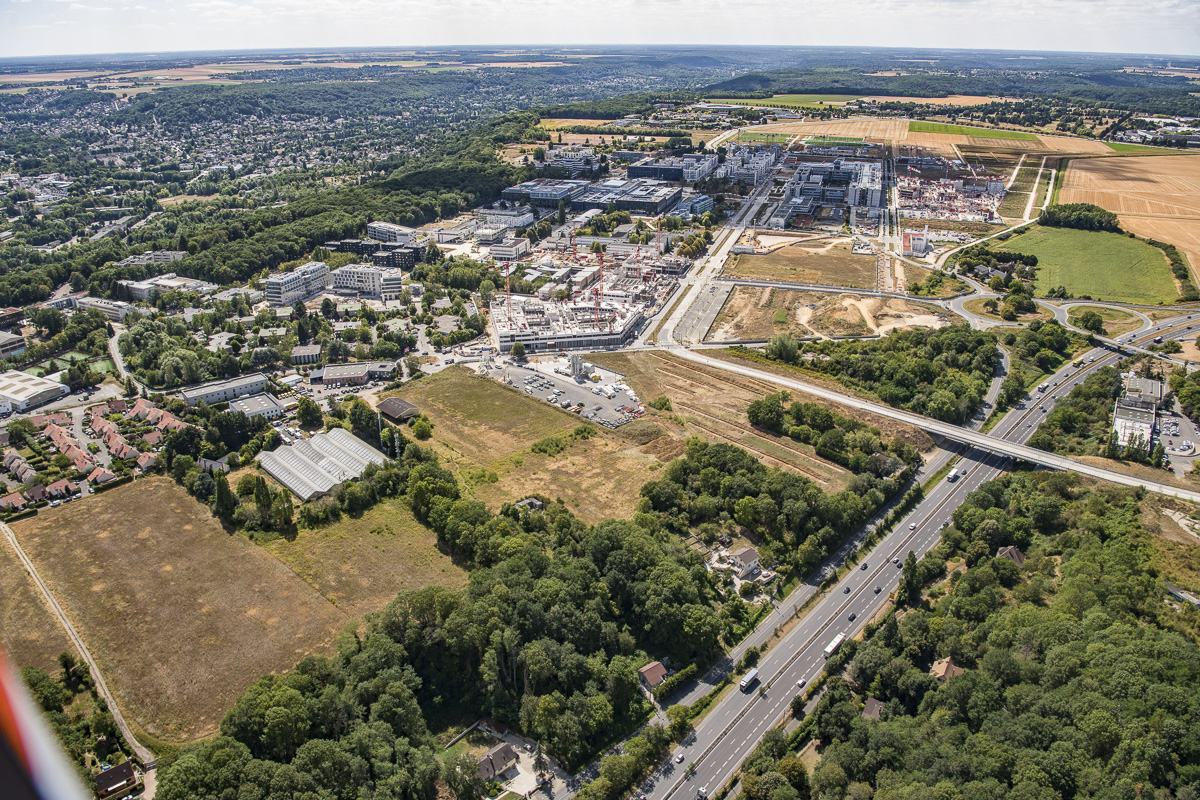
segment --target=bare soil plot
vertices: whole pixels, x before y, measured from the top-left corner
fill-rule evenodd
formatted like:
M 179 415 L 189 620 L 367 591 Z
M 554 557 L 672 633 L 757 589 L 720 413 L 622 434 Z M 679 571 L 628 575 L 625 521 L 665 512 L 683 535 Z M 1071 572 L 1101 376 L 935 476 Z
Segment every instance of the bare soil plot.
M 752 287 L 737 287 L 731 294 L 715 323 L 709 338 L 714 341 L 759 340 L 787 332 L 795 336 L 827 336 L 860 335 L 923 327 L 939 328 L 949 324 L 944 311 L 938 308 L 895 298 L 887 299 L 849 294 L 832 294 Z
M 38 667 L 52 673 L 58 669 L 57 656 L 63 652 L 75 653 L 74 647 L 15 554 L 6 542 L 0 542 L 0 643 L 16 667 Z
M 586 420 L 462 367 L 451 367 L 393 393 L 415 404 L 434 424 L 433 438 L 429 442 L 448 468 L 457 472 L 470 495 L 495 508 L 533 492 L 563 498 L 581 518 L 594 523 L 613 516 L 631 516 L 642 485 L 651 478 L 661 462 L 620 433 L 601 428 L 593 440 L 572 443 L 566 451 L 553 458 L 530 452 L 530 445 L 550 436 L 566 436 Z
M 823 239 L 786 245 L 765 254 L 740 254 L 724 269 L 728 277 L 752 278 L 789 282 L 874 289 L 877 275 L 875 255 L 852 254 L 850 239 Z
M 1187 256 L 1195 276 L 1200 268 L 1200 157 L 1192 155 L 1134 156 L 1073 160 L 1068 167 L 1059 197 L 1061 203 L 1084 202 L 1096 204 L 1118 214 L 1123 227 L 1138 234 L 1174 244 Z
M 398 500 L 389 500 L 374 506 L 357 519 L 344 517 L 335 523 L 318 529 L 300 531 L 294 542 L 280 538 L 269 545 L 268 550 L 325 597 L 345 612 L 356 617 L 381 609 L 400 592 L 434 585 L 458 588 L 466 585 L 467 575 L 438 545 L 435 534 L 416 520 L 407 506 Z
M 896 140 L 902 138 L 907 129 L 907 120 L 876 118 L 857 118 L 855 119 L 828 121 L 776 123 L 745 129 L 751 131 L 798 134 L 802 136 L 815 135 L 829 135 L 855 137 L 877 140 Z
M 286 670 L 306 655 L 330 650 L 337 634 L 352 618 L 328 602 L 270 554 L 240 536 L 227 534 L 205 508 L 167 478 L 149 478 L 22 520 L 11 527 L 88 645 L 126 714 L 153 737 L 178 744 L 213 734 L 221 717 L 240 694 L 263 674 Z
M 666 396 L 672 401 L 673 411 L 669 414 L 654 414 L 653 421 L 659 425 L 668 441 L 653 440 L 644 446 L 647 450 L 672 445 L 681 454 L 686 437 L 698 436 L 709 441 L 735 444 L 754 454 L 765 465 L 804 475 L 830 491 L 838 491 L 846 486 L 853 475 L 841 467 L 818 457 L 813 447 L 752 428 L 745 413 L 751 401 L 779 390 L 771 384 L 710 369 L 659 351 L 598 354 L 591 356 L 596 363 L 622 372 L 641 397 Z

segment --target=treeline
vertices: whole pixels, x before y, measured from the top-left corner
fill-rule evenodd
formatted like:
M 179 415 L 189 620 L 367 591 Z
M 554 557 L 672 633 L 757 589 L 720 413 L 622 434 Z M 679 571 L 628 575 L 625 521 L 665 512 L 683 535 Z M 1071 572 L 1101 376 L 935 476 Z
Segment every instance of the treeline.
M 1118 215 L 1093 204 L 1083 203 L 1073 203 L 1071 204 L 1055 204 L 1049 206 L 1041 212 L 1037 220 L 1039 224 L 1050 227 L 1059 227 L 1093 231 L 1121 232 Z
M 959 508 L 935 553 L 942 559 L 963 558 L 966 569 L 959 568 L 901 617 L 891 616 L 858 647 L 845 676 L 824 693 L 809 723 L 811 736 L 821 740 L 825 753 L 810 778 L 813 797 L 946 798 L 1078 798 L 1193 797 L 1200 789 L 1200 741 L 1191 733 L 1200 714 L 1200 649 L 1175 630 L 1188 630 L 1196 612 L 1167 605 L 1142 520 L 1141 491 L 1105 486 L 1089 489 L 1070 473 L 1018 473 L 984 484 Z M 942 681 L 928 673 L 935 661 L 949 657 L 963 673 Z M 1013 544 L 1023 549 L 1023 563 L 994 556 L 998 548 Z M 866 697 L 883 703 L 878 721 L 862 718 Z
M 618 119 L 630 114 L 647 115 L 654 113 L 654 103 L 690 104 L 698 101 L 701 97 L 698 93 L 687 91 L 677 91 L 646 94 L 630 94 L 602 99 L 562 104 L 538 109 L 538 114 L 545 118 L 601 119 L 606 120 Z
M 1095 371 L 1056 403 L 1029 441 L 1031 447 L 1064 455 L 1103 455 L 1113 458 L 1134 456 L 1134 460 L 1144 460 L 1148 453 L 1149 442 L 1143 441 L 1128 448 L 1120 448 L 1112 431 L 1112 416 L 1116 399 L 1121 393 L 1122 383 L 1119 369 L 1109 366 Z
M 828 377 L 849 387 L 868 392 L 887 404 L 937 419 L 960 424 L 968 420 L 981 404 L 1000 358 L 994 334 L 959 325 L 935 330 L 895 331 L 877 340 L 798 342 L 785 335 L 773 338 L 763 354 L 744 348 L 732 348 L 741 356 L 753 359 L 764 358 Z

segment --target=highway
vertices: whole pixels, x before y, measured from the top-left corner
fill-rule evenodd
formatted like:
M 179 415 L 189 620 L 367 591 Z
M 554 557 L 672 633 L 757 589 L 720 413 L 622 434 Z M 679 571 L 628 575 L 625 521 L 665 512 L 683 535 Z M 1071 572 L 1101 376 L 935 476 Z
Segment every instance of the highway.
M 1055 401 L 1096 369 L 1117 362 L 1121 356 L 1099 348 L 1084 356 L 1096 360 L 1079 368 L 1069 364 L 1046 381 L 1054 388 L 1010 411 L 987 438 L 993 451 L 969 447 L 957 465 L 966 475 L 955 482 L 942 481 L 862 560 L 860 568 L 851 570 L 764 655 L 758 667 L 762 682 L 744 692 L 733 686 L 696 727 L 694 735 L 676 750 L 640 789 L 649 800 L 690 799 L 714 792 L 730 779 L 766 732 L 786 717 L 800 680 L 809 683 L 819 675 L 824 665 L 823 650 L 839 632 L 852 639 L 884 607 L 899 584 L 900 565 L 911 550 L 918 559 L 938 543 L 942 527 L 971 491 L 998 476 L 1011 460 L 996 448 L 1030 450 L 1022 446 Z M 1187 334 L 1191 318 L 1172 319 L 1142 332 L 1138 338 Z M 1162 485 L 1153 489 L 1200 500 L 1200 494 Z M 748 374 L 735 365 L 703 357 L 705 365 Z M 852 397 L 837 401 L 881 413 L 881 409 Z M 1146 485 L 1121 474 L 1101 469 L 1107 481 L 1119 475 L 1125 485 Z M 826 572 L 798 590 L 807 599 Z M 755 377 L 780 383 L 779 376 L 751 369 Z M 795 385 L 795 389 L 825 396 L 819 387 Z M 1084 465 L 1068 461 L 1068 467 L 1082 473 Z M 697 357 L 696 353 L 679 350 L 680 356 Z M 771 630 L 780 622 L 771 615 Z M 958 428 L 960 441 L 965 429 Z

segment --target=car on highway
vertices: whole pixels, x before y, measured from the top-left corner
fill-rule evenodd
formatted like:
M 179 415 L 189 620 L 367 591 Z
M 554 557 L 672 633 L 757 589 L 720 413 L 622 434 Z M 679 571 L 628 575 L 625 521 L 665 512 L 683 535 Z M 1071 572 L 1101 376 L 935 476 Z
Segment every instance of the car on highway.
M 861 570 L 865 570 L 868 569 L 868 562 L 863 562 L 860 568 Z
M 876 594 L 880 594 L 881 592 L 881 586 L 877 585 L 874 590 L 875 595 Z
M 798 680 L 797 683 L 797 687 L 799 688 L 803 688 L 806 684 L 806 679 L 801 678 L 803 679 Z
M 682 752 L 677 755 L 675 759 L 676 763 L 682 763 L 684 760 L 685 756 Z
M 856 613 L 851 613 L 847 619 L 851 622 L 855 621 L 856 617 Z
M 844 595 L 845 594 L 849 594 L 851 590 L 850 586 L 846 586 L 843 590 Z
M 915 530 L 917 526 L 915 522 L 909 524 L 909 530 Z

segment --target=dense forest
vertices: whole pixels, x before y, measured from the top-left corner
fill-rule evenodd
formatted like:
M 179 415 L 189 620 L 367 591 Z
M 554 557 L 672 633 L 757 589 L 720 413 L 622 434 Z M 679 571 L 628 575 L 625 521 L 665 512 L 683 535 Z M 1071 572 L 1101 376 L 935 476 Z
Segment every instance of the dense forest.
M 1196 798 L 1200 792 L 1200 699 L 1200 650 L 1194 642 L 1196 610 L 1168 605 L 1142 522 L 1141 492 L 1107 486 L 1088 487 L 1072 474 L 1017 473 L 983 485 L 954 513 L 954 523 L 930 557 L 957 567 L 921 601 L 919 585 L 910 611 L 891 617 L 858 646 L 843 681 L 836 679 L 807 723 L 825 749 L 811 779 L 812 797 L 1005 799 L 1010 798 Z M 950 658 L 963 673 L 940 681 L 928 672 L 934 660 Z M 862 717 L 863 701 L 870 696 L 883 704 L 878 721 Z M 1023 562 L 993 556 L 997 548 L 1015 544 L 1023 550 Z M 924 577 L 933 579 L 944 573 L 932 569 Z
M 743 348 L 733 348 L 739 356 L 756 359 L 764 358 L 832 379 L 849 387 L 868 392 L 888 404 L 948 422 L 963 423 L 976 411 L 986 394 L 1000 356 L 994 335 L 961 325 L 934 330 L 895 331 L 877 340 L 798 342 L 785 335 L 774 337 L 763 354 Z

